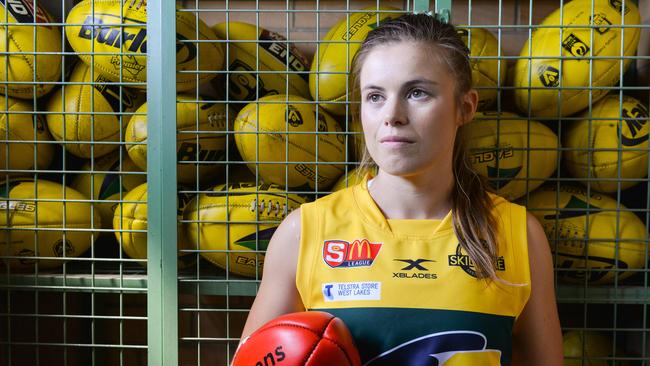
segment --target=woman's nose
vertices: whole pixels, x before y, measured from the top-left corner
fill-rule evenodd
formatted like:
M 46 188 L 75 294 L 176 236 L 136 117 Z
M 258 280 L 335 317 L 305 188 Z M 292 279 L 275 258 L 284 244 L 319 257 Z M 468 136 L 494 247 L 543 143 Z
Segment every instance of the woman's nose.
M 403 125 L 408 123 L 406 108 L 403 101 L 396 98 L 391 101 L 385 104 L 385 110 L 384 125 Z

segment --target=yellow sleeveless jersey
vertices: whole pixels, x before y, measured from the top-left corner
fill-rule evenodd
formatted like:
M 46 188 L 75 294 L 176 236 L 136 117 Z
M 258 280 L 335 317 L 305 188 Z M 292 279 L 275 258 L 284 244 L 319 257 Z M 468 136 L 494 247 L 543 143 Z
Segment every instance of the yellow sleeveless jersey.
M 301 240 L 296 279 L 297 288 L 306 309 L 326 311 L 342 319 L 350 329 L 365 366 L 409 366 L 442 365 L 447 366 L 510 365 L 513 325 L 528 300 L 530 292 L 530 275 L 527 242 L 525 208 L 492 194 L 499 225 L 497 275 L 505 281 L 477 280 L 472 262 L 460 246 L 452 227 L 451 213 L 442 220 L 386 220 L 367 190 L 367 179 L 363 183 L 301 206 Z

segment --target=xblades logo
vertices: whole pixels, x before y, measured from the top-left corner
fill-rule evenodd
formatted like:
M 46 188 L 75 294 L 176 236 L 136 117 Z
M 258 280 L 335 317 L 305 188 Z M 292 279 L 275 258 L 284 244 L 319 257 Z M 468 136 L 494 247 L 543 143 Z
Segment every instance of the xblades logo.
M 548 220 L 563 219 L 567 219 L 577 217 L 585 216 L 588 210 L 591 215 L 601 212 L 602 210 L 601 208 L 591 205 L 573 195 L 572 195 L 569 201 L 565 206 L 566 207 L 561 208 L 558 214 L 553 214 L 545 215 L 544 219 Z
M 432 262 L 436 261 L 425 259 L 417 259 L 413 260 L 409 259 L 394 259 L 394 261 L 406 263 L 407 265 L 400 270 L 403 271 L 411 271 L 409 272 L 393 272 L 393 278 L 404 279 L 437 279 L 437 274 L 427 273 L 421 273 L 424 272 L 428 272 L 427 268 L 423 266 L 423 263 Z
M 538 75 L 541 82 L 545 87 L 557 87 L 559 84 L 559 73 L 558 69 L 548 65 L 541 65 L 538 69 Z
M 617 136 L 620 132 L 621 140 L 621 145 L 626 146 L 633 147 L 649 140 L 648 131 L 643 135 L 637 137 L 637 134 L 648 124 L 648 110 L 640 104 L 637 104 L 630 110 L 623 108 L 622 113 L 623 118 L 631 137 L 626 136 L 626 130 L 620 131 L 620 126 L 617 126 Z
M 401 269 L 401 270 L 406 271 L 414 269 L 416 269 L 420 271 L 427 271 L 427 269 L 421 265 L 421 263 L 430 262 L 434 262 L 433 260 L 421 259 L 412 260 L 408 259 L 395 259 L 393 260 L 403 262 L 408 264 L 407 266 Z

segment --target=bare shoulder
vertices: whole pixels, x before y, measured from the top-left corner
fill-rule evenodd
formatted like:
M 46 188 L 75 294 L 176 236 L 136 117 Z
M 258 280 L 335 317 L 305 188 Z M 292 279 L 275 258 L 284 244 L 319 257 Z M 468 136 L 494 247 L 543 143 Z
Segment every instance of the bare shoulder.
M 300 244 L 301 222 L 301 210 L 298 208 L 290 213 L 279 225 L 269 243 L 266 255 L 264 272 L 267 273 L 267 266 L 271 266 L 275 267 L 277 265 L 288 266 L 295 272 L 298 256 L 298 251 Z M 275 274 L 276 268 L 272 268 L 270 272 Z

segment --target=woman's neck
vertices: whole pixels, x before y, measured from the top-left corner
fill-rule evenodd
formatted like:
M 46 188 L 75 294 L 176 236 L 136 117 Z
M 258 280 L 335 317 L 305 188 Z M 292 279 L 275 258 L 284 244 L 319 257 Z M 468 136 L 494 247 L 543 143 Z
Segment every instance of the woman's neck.
M 451 209 L 452 205 L 451 195 L 453 190 L 454 182 L 453 174 L 450 170 L 447 174 L 438 171 L 434 174 L 420 174 L 403 177 L 389 174 L 380 170 L 368 188 L 370 194 L 387 219 L 443 219 Z

